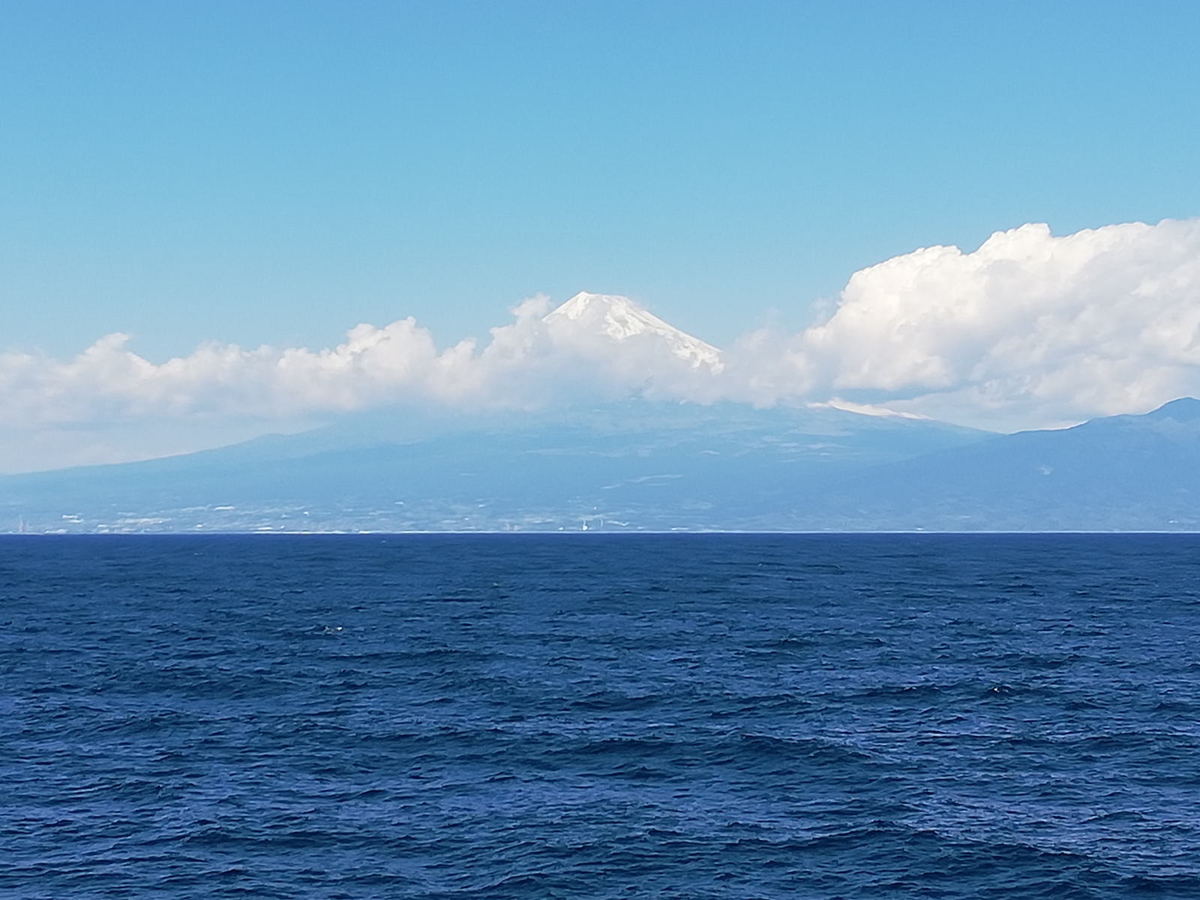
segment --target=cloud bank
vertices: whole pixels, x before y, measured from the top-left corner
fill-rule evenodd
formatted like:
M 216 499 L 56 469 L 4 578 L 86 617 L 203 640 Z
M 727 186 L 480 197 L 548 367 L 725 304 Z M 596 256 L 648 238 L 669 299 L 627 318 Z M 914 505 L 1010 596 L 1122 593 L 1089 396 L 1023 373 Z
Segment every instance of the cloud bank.
M 977 251 L 967 254 L 954 247 L 931 247 L 901 256 L 853 274 L 831 319 L 791 339 L 787 351 L 793 369 L 803 374 L 806 392 L 866 395 L 957 419 L 1006 420 L 1030 426 L 1142 410 L 1182 395 L 1200 393 L 1200 220 L 1165 221 L 1155 225 L 1121 224 L 1054 238 L 1046 225 L 1033 224 L 993 235 Z
M 596 330 L 590 319 L 547 318 L 549 299 L 535 296 L 511 310 L 513 322 L 490 330 L 489 340 L 481 344 L 470 338 L 440 350 L 429 332 L 409 317 L 381 327 L 362 323 L 349 331 L 342 343 L 331 349 L 260 347 L 249 351 L 234 345 L 204 344 L 190 355 L 154 365 L 128 348 L 130 336 L 118 333 L 105 336 L 73 359 L 63 361 L 26 353 L 0 354 L 0 421 L 34 427 L 93 422 L 135 421 L 148 417 L 274 417 L 346 412 L 395 403 L 472 408 L 530 408 L 577 397 L 620 397 L 637 390 L 656 397 L 696 398 L 701 394 L 718 395 L 702 385 L 714 372 L 674 353 L 669 335 L 649 333 L 618 337 Z
M 1200 220 L 1120 224 L 1058 237 L 1037 223 L 995 234 L 973 253 L 946 246 L 923 248 L 853 273 L 828 318 L 794 335 L 759 331 L 743 336 L 712 366 L 687 357 L 669 331 L 612 334 L 585 316 L 550 316 L 545 296 L 524 301 L 484 341 L 466 340 L 443 347 L 411 317 L 380 327 L 358 324 L 331 350 L 203 344 L 190 355 L 155 364 L 135 354 L 125 334 L 106 335 L 73 359 L 60 360 L 29 353 L 0 353 L 0 421 L 10 429 L 35 430 L 154 421 L 299 420 L 394 404 L 462 409 L 533 408 L 573 399 L 605 399 L 633 395 L 707 403 L 724 400 L 759 403 L 836 401 L 869 404 L 1000 429 L 1061 424 L 1100 414 L 1141 411 L 1178 396 L 1200 394 Z

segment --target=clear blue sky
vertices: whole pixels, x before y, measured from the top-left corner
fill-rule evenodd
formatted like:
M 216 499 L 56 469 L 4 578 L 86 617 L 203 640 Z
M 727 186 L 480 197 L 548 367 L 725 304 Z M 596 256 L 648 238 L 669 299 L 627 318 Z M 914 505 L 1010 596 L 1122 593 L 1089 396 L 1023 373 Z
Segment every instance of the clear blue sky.
M 188 351 L 200 340 L 326 346 L 357 321 L 384 323 L 411 313 L 445 343 L 505 321 L 504 307 L 538 290 L 562 300 L 579 289 L 628 294 L 679 326 L 719 344 L 774 315 L 780 325 L 806 325 L 814 299 L 835 294 L 853 270 L 930 243 L 975 246 L 994 230 L 1045 220 L 1058 233 L 1116 222 L 1200 215 L 1200 4 L 1104 2 L 500 2 L 7 2 L 0 17 L 0 348 L 35 347 L 66 356 L 111 330 L 133 332 L 134 348 L 155 359 Z

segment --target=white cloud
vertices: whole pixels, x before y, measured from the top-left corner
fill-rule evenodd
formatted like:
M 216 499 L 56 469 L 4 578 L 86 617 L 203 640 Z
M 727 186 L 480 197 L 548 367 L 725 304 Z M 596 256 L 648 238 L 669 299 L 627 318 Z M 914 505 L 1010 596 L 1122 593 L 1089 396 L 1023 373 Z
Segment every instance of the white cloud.
M 430 333 L 409 317 L 380 328 L 363 323 L 350 330 L 342 343 L 331 349 L 243 349 L 234 345 L 203 344 L 191 355 L 153 364 L 130 349 L 127 334 L 106 335 L 73 359 L 64 361 L 26 353 L 0 354 L 0 424 L 27 428 L 143 420 L 148 417 L 193 418 L 251 417 L 274 418 L 350 411 L 399 402 L 467 407 L 532 407 L 569 396 L 618 397 L 645 388 L 665 397 L 692 391 L 704 377 L 693 364 L 671 353 L 662 335 L 644 334 L 621 340 L 589 330 L 586 323 L 543 319 L 550 305 L 545 297 L 534 297 L 514 307 L 512 323 L 490 330 L 490 339 L 481 346 L 471 338 L 439 350 Z
M 1028 426 L 1145 409 L 1178 396 L 1200 391 L 1200 220 L 1115 225 L 1056 238 L 1045 225 L 1029 225 L 995 234 L 976 251 L 967 254 L 952 246 L 923 249 L 857 272 L 851 277 L 831 318 L 789 340 L 784 354 L 792 368 L 776 382 L 781 392 L 796 389 L 815 395 L 842 395 L 885 400 L 894 407 L 982 423 L 1002 421 Z
M 628 334 L 628 307 L 619 308 L 620 335 L 596 326 L 593 315 L 545 317 L 551 306 L 545 297 L 534 297 L 511 309 L 512 319 L 481 342 L 465 340 L 443 348 L 410 317 L 382 327 L 358 325 L 332 350 L 245 348 L 205 343 L 190 355 L 156 364 L 136 355 L 126 334 L 109 334 L 71 360 L 26 353 L 0 353 L 0 428 L 25 432 L 32 462 L 44 462 L 45 435 L 127 427 L 130 440 L 150 423 L 241 434 L 388 404 L 480 409 L 501 407 L 532 408 L 568 398 L 613 398 L 633 394 L 707 402 L 726 399 L 766 405 L 786 400 L 839 403 L 845 408 L 883 408 L 997 428 L 1033 427 L 1081 420 L 1094 415 L 1145 410 L 1178 396 L 1200 393 L 1200 220 L 1115 225 L 1056 238 L 1043 224 L 996 233 L 975 252 L 931 246 L 854 273 L 826 320 L 795 335 L 751 332 L 722 354 L 719 364 L 699 364 L 707 344 L 674 341 L 664 323 L 646 316 L 646 331 Z M 143 455 L 128 445 L 105 458 Z M 0 467 L 24 468 L 9 451 Z

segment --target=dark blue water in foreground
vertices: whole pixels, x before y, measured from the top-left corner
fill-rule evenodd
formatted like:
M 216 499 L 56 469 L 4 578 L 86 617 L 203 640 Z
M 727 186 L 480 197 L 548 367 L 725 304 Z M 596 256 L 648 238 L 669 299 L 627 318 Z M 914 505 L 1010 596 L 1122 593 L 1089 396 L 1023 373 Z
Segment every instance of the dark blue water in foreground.
M 1200 538 L 1181 536 L 857 536 L 296 537 L 0 538 L 0 895 L 27 898 L 141 897 L 468 898 L 1057 898 L 1200 897 Z

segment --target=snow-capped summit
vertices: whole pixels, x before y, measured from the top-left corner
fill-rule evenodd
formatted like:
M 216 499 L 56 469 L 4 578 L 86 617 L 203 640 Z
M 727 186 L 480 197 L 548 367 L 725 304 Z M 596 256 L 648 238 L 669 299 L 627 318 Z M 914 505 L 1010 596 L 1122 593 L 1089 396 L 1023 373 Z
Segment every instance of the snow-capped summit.
M 706 366 L 718 372 L 722 368 L 721 355 L 717 348 L 674 327 L 646 310 L 630 299 L 622 296 L 580 292 L 549 313 L 544 320 L 550 323 L 565 320 L 576 322 L 594 333 L 603 334 L 619 342 L 637 335 L 656 335 L 664 341 L 674 355 L 686 360 L 694 367 Z

